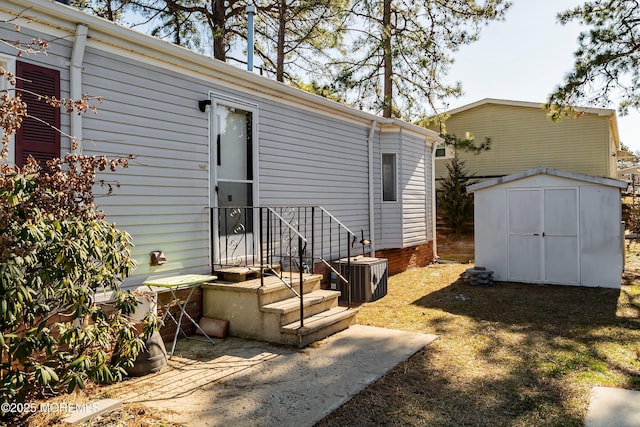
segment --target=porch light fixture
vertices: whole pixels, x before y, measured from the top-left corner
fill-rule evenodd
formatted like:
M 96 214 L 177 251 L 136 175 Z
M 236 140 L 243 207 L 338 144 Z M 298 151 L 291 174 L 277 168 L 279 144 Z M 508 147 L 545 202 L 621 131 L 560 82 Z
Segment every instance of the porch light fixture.
M 150 254 L 151 260 L 150 264 L 153 266 L 159 266 L 164 264 L 168 261 L 163 251 L 157 250 L 159 251 L 152 251 Z
M 198 101 L 200 111 L 202 112 L 206 112 L 206 107 L 211 105 L 211 100 L 209 99 L 205 100 L 202 100 Z

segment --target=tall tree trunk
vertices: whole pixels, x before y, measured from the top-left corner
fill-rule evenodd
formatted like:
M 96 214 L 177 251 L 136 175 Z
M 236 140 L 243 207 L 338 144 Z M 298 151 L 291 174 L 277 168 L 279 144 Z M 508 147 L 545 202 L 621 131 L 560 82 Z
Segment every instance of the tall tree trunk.
M 383 117 L 388 118 L 392 117 L 393 106 L 392 65 L 392 46 L 391 17 L 391 0 L 384 0 L 383 9 L 383 19 L 382 42 L 384 57 L 384 92 Z
M 226 55 L 224 39 L 226 28 L 226 15 L 225 0 L 212 0 L 212 8 L 213 14 L 212 18 L 214 26 L 213 43 L 213 48 L 214 58 L 222 61 L 226 61 Z
M 109 0 L 107 3 L 107 19 L 110 21 L 115 22 L 115 17 L 112 8 L 111 0 Z
M 278 33 L 276 67 L 276 80 L 283 83 L 284 77 L 284 59 L 285 41 L 286 23 L 286 19 L 287 5 L 286 0 L 280 0 L 278 4 L 279 12 L 279 24 Z

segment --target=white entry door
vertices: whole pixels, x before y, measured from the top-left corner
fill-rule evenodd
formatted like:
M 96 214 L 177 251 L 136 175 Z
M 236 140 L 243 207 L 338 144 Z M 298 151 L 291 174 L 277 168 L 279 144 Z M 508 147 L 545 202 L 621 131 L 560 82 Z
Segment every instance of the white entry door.
M 256 251 L 254 237 L 255 214 L 252 208 L 254 204 L 254 111 L 230 104 L 215 102 L 213 110 L 213 137 L 211 151 L 214 188 L 215 193 L 213 197 L 214 203 L 214 241 L 216 257 L 215 263 L 238 265 L 252 262 Z
M 508 280 L 536 283 L 577 284 L 581 281 L 579 276 L 578 195 L 577 188 L 545 188 L 541 189 L 509 189 L 507 193 L 508 203 Z

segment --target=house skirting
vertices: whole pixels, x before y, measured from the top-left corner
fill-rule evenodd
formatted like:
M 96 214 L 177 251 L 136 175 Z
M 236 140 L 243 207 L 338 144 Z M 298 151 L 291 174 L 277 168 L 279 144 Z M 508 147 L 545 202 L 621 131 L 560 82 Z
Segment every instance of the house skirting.
M 411 268 L 423 267 L 429 264 L 433 260 L 432 241 L 426 243 L 405 248 L 386 249 L 376 251 L 376 258 L 388 258 L 388 263 L 389 275 L 400 273 Z

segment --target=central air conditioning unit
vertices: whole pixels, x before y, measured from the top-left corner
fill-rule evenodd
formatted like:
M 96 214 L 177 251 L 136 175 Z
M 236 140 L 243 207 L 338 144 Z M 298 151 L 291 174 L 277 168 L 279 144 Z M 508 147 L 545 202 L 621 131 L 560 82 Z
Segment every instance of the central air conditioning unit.
M 335 269 L 344 277 L 350 279 L 351 285 L 351 302 L 369 302 L 377 300 L 383 297 L 387 294 L 388 271 L 388 260 L 383 258 L 376 258 L 359 256 L 351 259 L 349 264 L 346 258 L 333 263 Z M 336 277 L 332 277 L 331 289 L 336 289 L 341 291 L 340 302 L 348 302 L 348 291 L 344 282 Z M 349 268 L 350 272 L 348 277 Z

